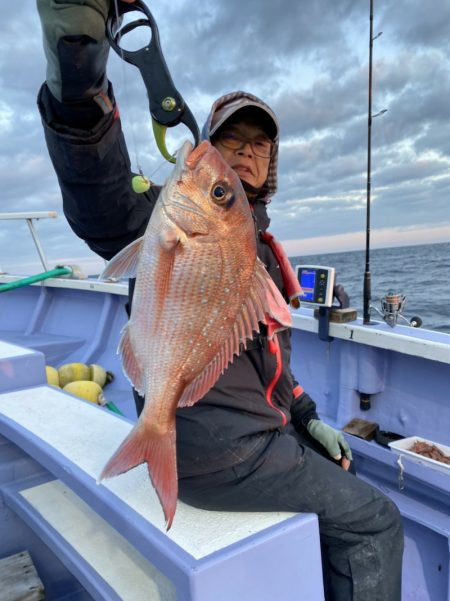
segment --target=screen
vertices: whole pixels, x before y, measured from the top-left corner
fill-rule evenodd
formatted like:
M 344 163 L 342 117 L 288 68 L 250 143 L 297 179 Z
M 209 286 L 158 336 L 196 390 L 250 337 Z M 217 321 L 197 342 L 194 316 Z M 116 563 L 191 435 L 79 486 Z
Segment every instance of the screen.
M 314 301 L 315 284 L 316 276 L 316 270 L 302 270 L 301 273 L 300 282 L 303 292 L 301 299 L 312 302 Z

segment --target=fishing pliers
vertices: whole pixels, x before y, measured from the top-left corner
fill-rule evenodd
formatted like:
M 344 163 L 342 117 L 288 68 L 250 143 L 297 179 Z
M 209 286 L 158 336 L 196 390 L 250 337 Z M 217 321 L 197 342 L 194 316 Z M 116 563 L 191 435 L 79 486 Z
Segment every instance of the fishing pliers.
M 108 39 L 111 46 L 121 58 L 139 69 L 147 91 L 154 135 L 157 146 L 164 158 L 171 162 L 175 162 L 175 157 L 168 152 L 165 139 L 167 128 L 173 127 L 182 122 L 191 132 L 197 145 L 200 140 L 200 132 L 196 121 L 192 113 L 174 84 L 170 74 L 162 52 L 157 24 L 149 9 L 142 0 L 136 0 L 132 3 L 127 3 L 120 0 L 112 0 L 110 13 L 106 26 Z M 129 51 L 120 46 L 120 41 L 123 36 L 138 27 L 150 27 L 151 33 L 150 43 L 138 50 Z M 131 22 L 121 27 L 122 18 L 125 12 L 138 11 L 143 13 L 145 17 Z

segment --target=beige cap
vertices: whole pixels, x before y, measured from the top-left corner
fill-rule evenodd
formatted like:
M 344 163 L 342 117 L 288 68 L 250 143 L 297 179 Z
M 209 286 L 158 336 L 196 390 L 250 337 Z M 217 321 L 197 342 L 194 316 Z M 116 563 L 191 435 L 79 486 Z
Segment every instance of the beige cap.
M 278 137 L 278 123 L 275 115 L 271 109 L 266 105 L 250 99 L 241 97 L 231 100 L 215 111 L 212 117 L 209 134 L 211 136 L 233 115 L 240 110 L 253 107 L 258 112 L 262 113 L 261 116 L 262 123 L 261 124 L 271 139 L 275 141 Z

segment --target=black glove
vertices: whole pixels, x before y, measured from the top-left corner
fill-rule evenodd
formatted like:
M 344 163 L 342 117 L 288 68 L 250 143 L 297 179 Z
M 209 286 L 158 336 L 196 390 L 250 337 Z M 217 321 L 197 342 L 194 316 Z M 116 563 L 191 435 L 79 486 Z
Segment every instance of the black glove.
M 52 94 L 61 103 L 79 103 L 106 94 L 108 87 L 106 75 L 106 66 L 109 50 L 109 43 L 106 37 L 106 22 L 110 4 L 109 0 L 44 0 L 36 0 L 43 33 L 44 48 L 47 60 L 47 84 Z

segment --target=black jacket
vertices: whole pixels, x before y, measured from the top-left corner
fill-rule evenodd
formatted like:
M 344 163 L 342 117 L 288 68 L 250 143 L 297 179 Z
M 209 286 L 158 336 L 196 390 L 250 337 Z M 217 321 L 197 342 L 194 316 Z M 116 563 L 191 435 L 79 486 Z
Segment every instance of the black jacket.
M 297 427 L 305 426 L 309 419 L 317 417 L 315 404 L 296 382 L 290 371 L 291 335 L 290 329 L 277 334 L 279 349 L 273 353 L 263 333 L 250 342 L 250 348 L 235 358 L 211 390 L 193 407 L 177 410 L 178 469 L 180 477 L 209 472 L 228 467 L 244 460 L 265 442 L 259 433 L 281 429 L 291 421 Z M 161 188 L 153 185 L 145 195 L 132 192 L 130 164 L 118 114 L 109 114 L 91 131 L 79 130 L 61 125 L 50 94 L 44 84 L 40 92 L 38 101 L 43 121 L 48 150 L 58 178 L 62 194 L 64 213 L 72 229 L 95 253 L 108 260 L 128 244 L 143 234 Z M 257 252 L 277 286 L 283 293 L 283 283 L 278 263 L 271 249 L 259 236 L 269 225 L 265 202 L 259 200 L 254 203 L 254 213 L 257 241 Z

